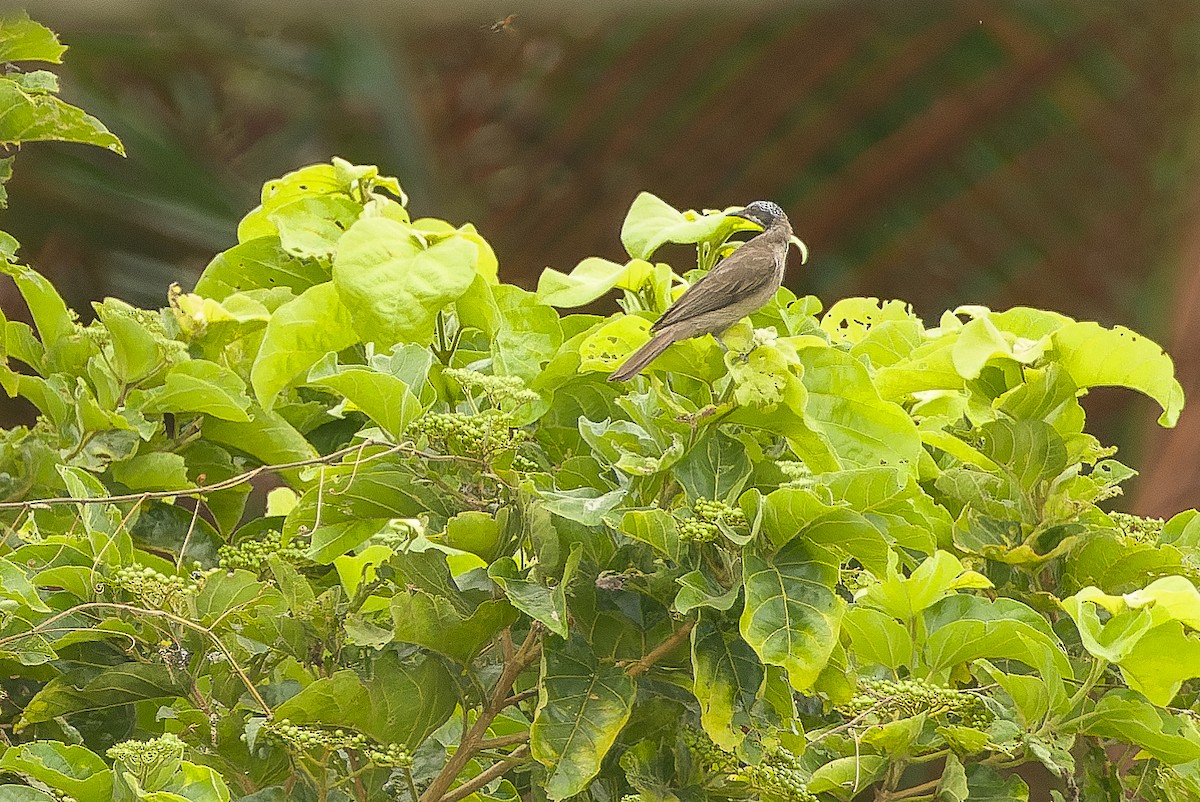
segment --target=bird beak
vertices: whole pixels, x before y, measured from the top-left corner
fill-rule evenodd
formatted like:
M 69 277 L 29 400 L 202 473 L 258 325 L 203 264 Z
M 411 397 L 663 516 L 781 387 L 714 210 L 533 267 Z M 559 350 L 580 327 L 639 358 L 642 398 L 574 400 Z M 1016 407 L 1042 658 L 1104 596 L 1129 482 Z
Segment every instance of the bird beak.
M 807 246 L 803 241 L 794 235 L 790 236 L 790 242 L 796 245 L 800 251 L 801 255 L 801 263 L 802 265 L 806 263 L 809 255 Z
M 726 216 L 738 217 L 754 223 L 761 228 L 763 227 L 759 221 L 753 217 L 745 213 L 745 210 L 738 210 L 740 211 L 727 212 Z

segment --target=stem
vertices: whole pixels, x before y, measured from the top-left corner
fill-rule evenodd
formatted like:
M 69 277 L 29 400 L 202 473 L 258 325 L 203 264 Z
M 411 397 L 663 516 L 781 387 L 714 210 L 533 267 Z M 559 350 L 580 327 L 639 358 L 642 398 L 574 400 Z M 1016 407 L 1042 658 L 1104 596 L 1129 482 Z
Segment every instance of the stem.
M 115 609 L 138 614 L 161 617 L 176 624 L 208 636 L 215 646 L 219 650 L 242 681 L 248 691 L 268 718 L 273 718 L 273 711 L 261 696 L 249 678 L 222 641 L 208 628 L 181 617 L 165 611 L 138 607 L 122 603 L 89 602 L 68 609 L 52 616 L 36 625 L 30 630 L 0 639 L 0 647 L 40 632 L 44 627 L 82 611 L 90 609 Z
M 408 789 L 411 796 L 411 802 L 419 802 L 419 796 L 411 768 L 406 766 L 404 769 L 404 773 Z
M 530 750 L 527 746 L 521 746 L 512 753 L 508 759 L 495 764 L 485 771 L 463 784 L 443 795 L 438 802 L 457 802 L 469 796 L 504 774 L 510 769 L 524 761 Z
M 493 688 L 491 696 L 472 727 L 463 736 L 457 749 L 430 784 L 420 798 L 420 802 L 454 802 L 474 792 L 469 791 L 461 796 L 446 795 L 451 786 L 462 770 L 479 751 L 492 721 L 507 706 L 512 687 L 522 672 L 540 656 L 540 625 L 531 625 L 527 637 L 517 651 L 512 661 L 507 662 L 503 671 Z M 511 766 L 507 762 L 497 764 L 487 771 L 495 771 L 497 766 L 504 766 L 495 776 L 499 776 Z M 522 746 L 512 753 L 513 758 L 528 748 Z
M 1107 666 L 1107 662 L 1100 658 L 1094 658 L 1086 680 L 1069 700 L 1065 708 L 1068 712 L 1074 710 L 1094 688 L 1102 678 Z M 1039 730 L 1039 733 L 1043 733 L 1062 722 L 1062 716 L 1056 716 L 1048 720 Z
M 626 669 L 627 677 L 637 677 L 644 673 L 658 661 L 677 647 L 685 640 L 696 623 L 694 619 L 684 622 L 680 629 Z
M 940 783 L 940 777 L 909 788 L 894 792 L 884 791 L 880 792 L 876 797 L 876 802 L 890 802 L 893 800 L 912 799 L 924 796 L 929 796 L 931 792 L 935 791 Z
M 59 497 L 8 502 L 0 502 L 0 509 L 34 509 L 44 506 L 71 504 L 105 504 L 167 499 L 179 497 L 197 497 L 203 494 L 227 489 L 241 485 L 264 473 L 275 473 L 309 466 L 331 464 L 349 454 L 362 449 L 363 444 L 344 447 L 327 455 L 285 463 L 260 466 L 222 481 L 186 490 L 154 491 L 88 498 Z M 440 459 L 440 455 L 426 454 L 410 443 L 393 444 L 382 441 L 366 441 L 366 446 L 386 446 L 385 450 L 369 456 L 361 461 L 366 462 L 381 458 L 397 452 L 403 452 L 426 459 Z
M 531 734 L 527 731 L 523 731 L 482 741 L 478 744 L 480 749 L 495 749 L 516 744 L 527 742 Z

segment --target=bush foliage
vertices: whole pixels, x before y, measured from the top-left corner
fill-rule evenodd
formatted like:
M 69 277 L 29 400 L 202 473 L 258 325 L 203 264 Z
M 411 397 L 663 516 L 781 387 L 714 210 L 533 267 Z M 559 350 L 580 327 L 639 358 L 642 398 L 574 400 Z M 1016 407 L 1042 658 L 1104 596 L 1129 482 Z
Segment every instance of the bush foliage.
M 851 297 L 831 305 L 786 291 L 719 342 L 709 337 L 676 344 L 631 384 L 605 381 L 690 278 L 654 257 L 664 243 L 695 244 L 698 271 L 712 266 L 749 224 L 718 212 L 680 212 L 647 193 L 636 199 L 620 232 L 629 262 L 587 258 L 569 273 L 546 270 L 536 293 L 498 282 L 496 256 L 473 226 L 410 217 L 398 181 L 335 158 L 269 182 L 230 249 L 215 256 L 190 294 L 174 289 L 162 311 L 103 300 L 84 325 L 37 272 L 4 255 L 34 322 L 5 321 L 0 385 L 38 408 L 37 424 L 0 433 L 0 651 L 3 722 L 0 800 L 564 800 L 1027 800 L 1028 787 L 1012 769 L 1033 762 L 1047 769 L 1059 799 L 1195 799 L 1200 793 L 1200 519 L 1190 510 L 1164 524 L 1102 509 L 1134 472 L 1087 432 L 1081 398 L 1091 386 L 1124 385 L 1156 399 L 1170 427 L 1184 403 L 1168 356 L 1142 336 L 1034 309 L 958 308 L 928 327 L 902 302 Z M 21 17 L 0 26 L 0 60 L 58 59 L 53 34 Z M 26 72 L 0 81 L 35 107 L 50 98 Z M 623 311 L 605 316 L 559 311 L 593 303 L 616 289 Z M 91 134 L 65 137 L 111 146 L 95 120 Z M 273 477 L 264 508 L 252 488 Z

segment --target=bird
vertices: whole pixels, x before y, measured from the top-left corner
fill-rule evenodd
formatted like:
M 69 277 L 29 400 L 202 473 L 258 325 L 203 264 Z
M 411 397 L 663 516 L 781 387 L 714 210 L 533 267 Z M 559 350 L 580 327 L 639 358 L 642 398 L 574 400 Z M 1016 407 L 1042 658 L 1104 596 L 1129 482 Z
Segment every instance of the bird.
M 744 317 L 764 306 L 781 286 L 793 231 L 786 214 L 776 203 L 759 200 L 727 214 L 749 220 L 761 226 L 763 230 L 739 247 L 683 293 L 680 297 L 650 328 L 654 336 L 608 377 L 609 381 L 627 381 L 639 373 L 674 342 L 707 334 L 721 334 Z

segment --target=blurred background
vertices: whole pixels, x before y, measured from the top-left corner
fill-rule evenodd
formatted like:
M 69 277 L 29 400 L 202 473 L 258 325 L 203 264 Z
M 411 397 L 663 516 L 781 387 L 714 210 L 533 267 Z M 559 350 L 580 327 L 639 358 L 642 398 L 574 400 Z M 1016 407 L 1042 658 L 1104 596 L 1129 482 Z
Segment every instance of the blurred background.
M 783 205 L 813 254 L 808 266 L 789 275 L 789 286 L 830 303 L 847 294 L 905 298 L 934 326 L 942 310 L 964 303 L 1037 306 L 1146 332 L 1172 352 L 1192 404 L 1175 431 L 1155 431 L 1156 407 L 1123 390 L 1096 391 L 1085 402 L 1097 434 L 1143 471 L 1133 488 L 1136 510 L 1164 516 L 1200 502 L 1200 5 L 1187 0 L 1150 3 L 1041 0 L 1022 2 L 731 2 L 649 3 L 429 2 L 425 3 L 111 2 L 33 0 L 21 5 L 68 43 L 62 96 L 102 119 L 126 144 L 128 159 L 85 146 L 30 145 L 21 154 L 0 226 L 19 237 L 25 258 L 49 276 L 79 310 L 105 295 L 161 306 L 171 280 L 189 286 L 215 252 L 233 245 L 236 221 L 254 205 L 263 181 L 335 154 L 400 177 L 416 214 L 476 223 L 500 256 L 502 278 L 531 288 L 544 266 L 567 270 L 587 255 L 623 258 L 618 236 L 624 213 L 638 190 L 647 189 L 680 208 L 723 207 L 765 197 Z M 15 308 L 10 286 L 0 294 L 5 311 Z

